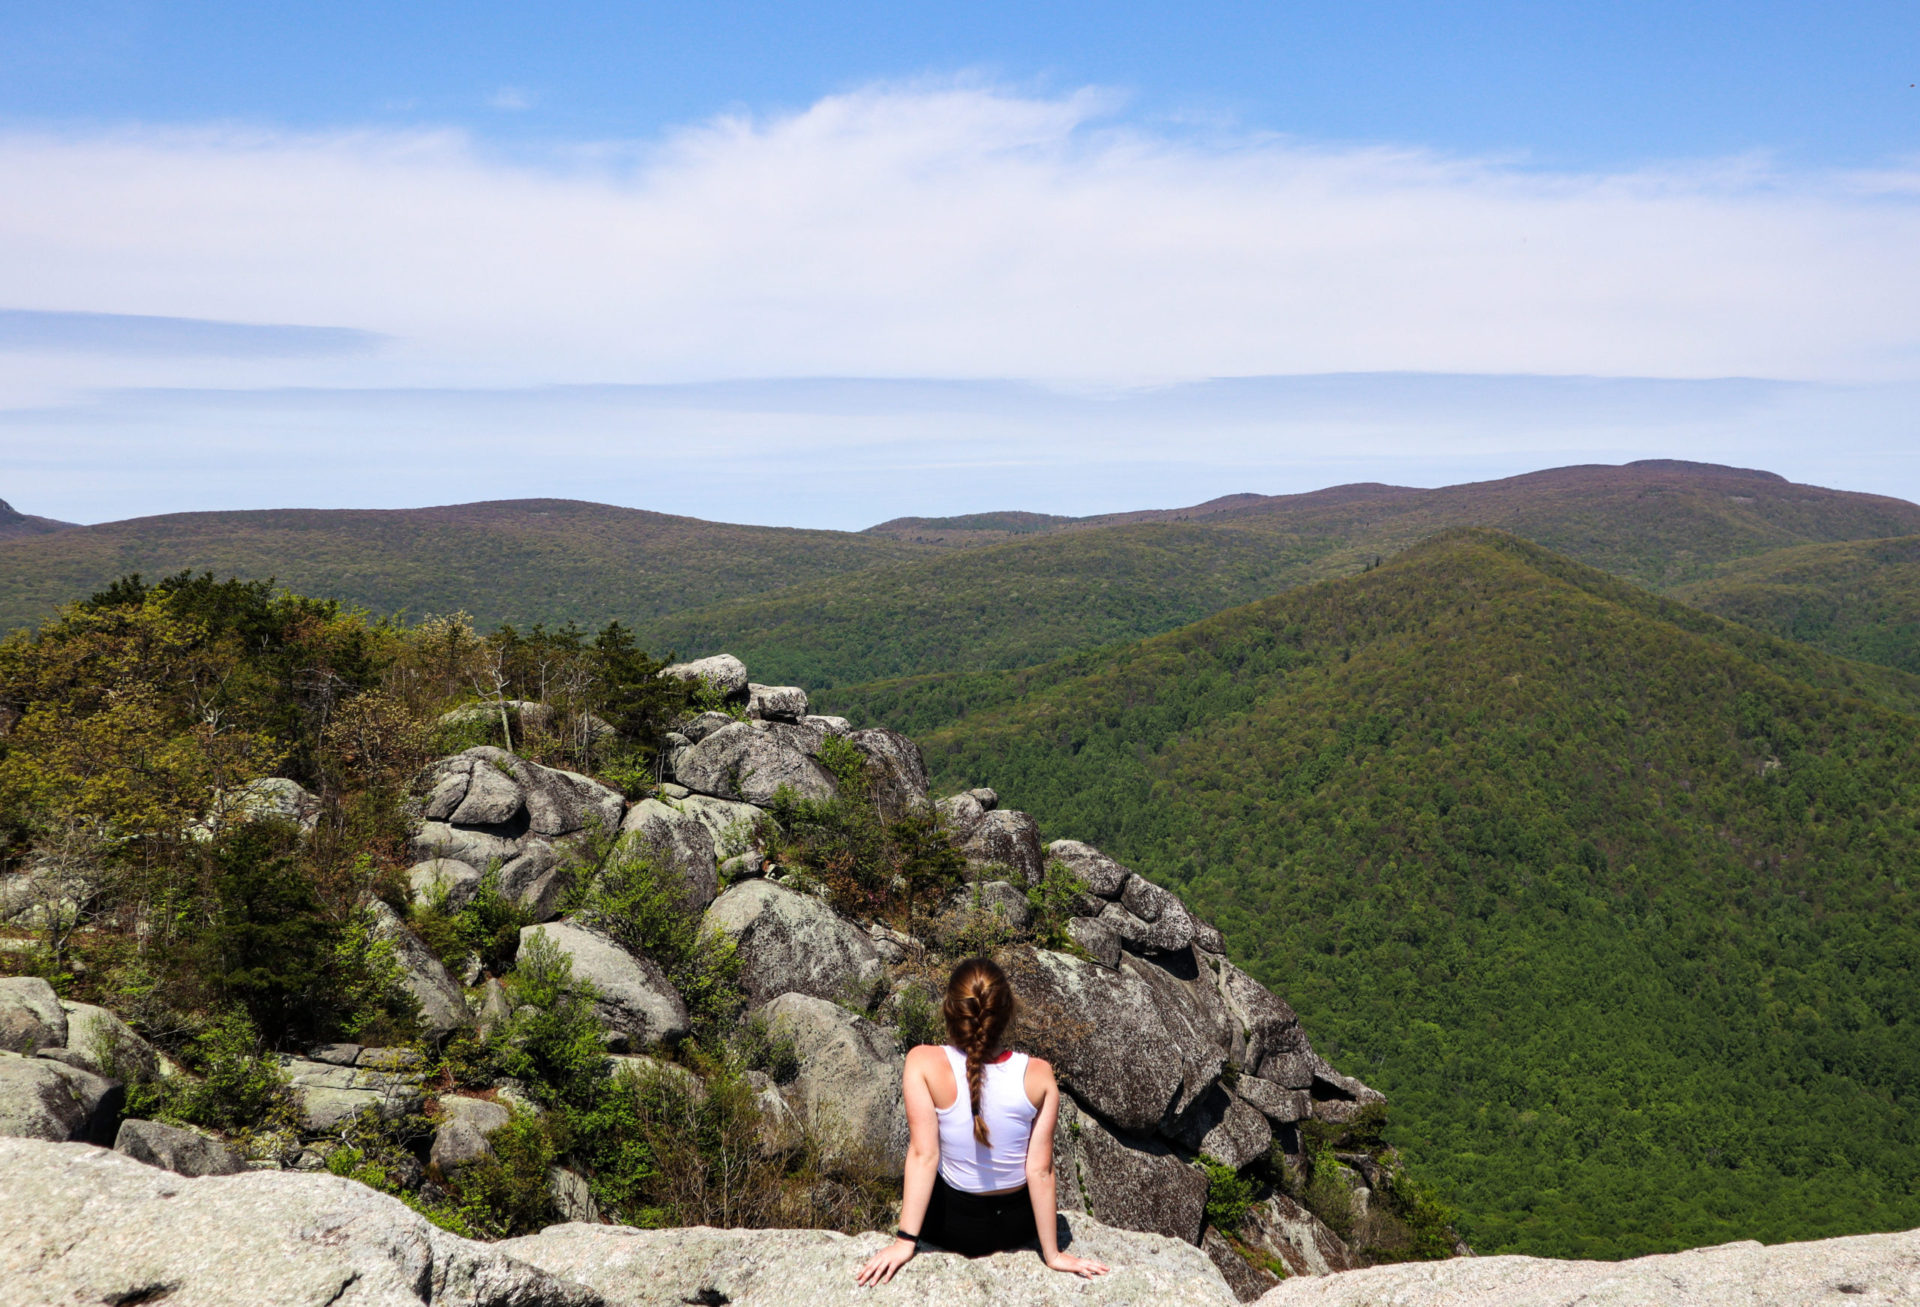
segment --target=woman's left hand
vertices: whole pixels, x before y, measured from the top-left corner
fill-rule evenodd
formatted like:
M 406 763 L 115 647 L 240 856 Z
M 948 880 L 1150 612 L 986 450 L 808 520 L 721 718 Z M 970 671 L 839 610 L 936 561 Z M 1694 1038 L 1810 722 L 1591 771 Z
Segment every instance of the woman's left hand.
M 894 1274 L 915 1255 L 916 1245 L 912 1240 L 897 1239 L 864 1263 L 857 1273 L 856 1283 L 864 1287 L 873 1287 L 889 1282 Z
M 1077 1275 L 1088 1279 L 1107 1274 L 1109 1268 L 1099 1262 L 1062 1252 L 1057 1252 L 1044 1260 L 1049 1269 Z

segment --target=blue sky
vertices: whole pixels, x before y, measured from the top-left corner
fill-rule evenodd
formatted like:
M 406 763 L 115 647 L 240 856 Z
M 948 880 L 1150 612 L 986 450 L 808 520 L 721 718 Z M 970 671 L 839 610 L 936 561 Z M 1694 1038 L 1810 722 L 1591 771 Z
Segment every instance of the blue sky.
M 450 5 L 197 5 L 0 5 L 0 442 L 7 498 L 25 510 L 86 521 L 188 508 L 410 504 L 553 493 L 725 518 L 849 527 L 904 513 L 1011 507 L 1084 513 L 1361 478 L 1427 484 L 1570 462 L 1670 455 L 1762 464 L 1799 478 L 1920 497 L 1911 404 L 1920 370 L 1920 28 L 1911 5 Z

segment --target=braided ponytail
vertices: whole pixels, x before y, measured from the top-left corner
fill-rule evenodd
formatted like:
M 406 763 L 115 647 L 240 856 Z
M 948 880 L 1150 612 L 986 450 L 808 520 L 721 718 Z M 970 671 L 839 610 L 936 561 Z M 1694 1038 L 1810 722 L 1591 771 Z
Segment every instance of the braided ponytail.
M 976 957 L 960 963 L 951 975 L 942 1010 L 950 1042 L 966 1055 L 967 1079 L 975 1139 L 982 1144 L 990 1143 L 988 1129 L 980 1113 L 984 1066 L 993 1055 L 1016 1009 L 1012 988 L 1002 969 L 990 959 Z

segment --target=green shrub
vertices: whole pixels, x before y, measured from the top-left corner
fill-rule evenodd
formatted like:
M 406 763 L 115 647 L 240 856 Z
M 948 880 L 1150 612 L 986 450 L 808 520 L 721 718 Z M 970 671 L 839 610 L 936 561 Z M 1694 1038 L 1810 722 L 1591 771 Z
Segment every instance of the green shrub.
M 534 935 L 511 979 L 511 993 L 516 1012 L 496 1045 L 499 1064 L 507 1074 L 527 1082 L 535 1096 L 549 1105 L 591 1103 L 607 1076 L 602 1030 L 594 1009 L 595 992 L 590 983 L 573 978 L 571 959 L 544 935 Z
M 799 1056 L 796 1042 L 791 1033 L 774 1031 L 766 1018 L 756 1013 L 745 1021 L 734 1034 L 733 1045 L 735 1052 L 745 1067 L 767 1073 L 777 1084 L 790 1083 L 799 1072 Z
M 1066 921 L 1079 913 L 1079 905 L 1088 888 L 1086 881 L 1061 862 L 1051 859 L 1045 866 L 1041 881 L 1026 890 L 1027 898 L 1033 913 L 1032 929 L 1038 947 L 1080 954 L 1084 951 L 1066 933 Z
M 1205 1216 L 1207 1223 L 1224 1233 L 1235 1234 L 1255 1201 L 1257 1187 L 1251 1179 L 1213 1158 L 1203 1154 L 1198 1161 L 1207 1178 L 1207 1194 L 1205 1202 Z
M 938 998 L 921 982 L 908 982 L 899 992 L 897 1003 L 897 1022 L 899 1045 L 903 1052 L 922 1044 L 944 1044 L 946 1032 Z
M 485 970 L 498 976 L 511 969 L 517 952 L 520 929 L 535 922 L 535 913 L 500 892 L 498 866 L 489 866 L 471 898 L 457 910 L 450 910 L 446 890 L 437 886 L 425 903 L 412 907 L 408 923 L 437 957 L 450 968 L 458 968 L 470 956 L 478 956 Z
M 419 1210 L 449 1231 L 471 1238 L 498 1239 L 536 1232 L 554 1219 L 548 1172 L 561 1155 L 551 1120 L 530 1112 L 516 1110 L 509 1122 L 487 1136 L 493 1152 L 466 1165 L 449 1187 L 451 1195 L 449 1201 Z
M 192 1042 L 190 1061 L 201 1077 L 197 1082 L 181 1079 L 157 1081 L 142 1089 L 141 1105 L 163 1117 L 183 1123 L 227 1131 L 272 1129 L 292 1122 L 292 1097 L 288 1082 L 274 1057 L 262 1050 L 258 1034 L 245 1012 L 236 1008 L 221 1015 Z
M 695 1036 L 711 1043 L 735 1020 L 745 1001 L 739 980 L 741 966 L 731 936 L 704 928 L 700 915 L 687 910 L 684 881 L 663 856 L 629 839 L 615 842 L 596 871 L 578 871 L 572 903 L 578 913 L 632 953 L 646 956 L 659 965 L 687 1005 Z

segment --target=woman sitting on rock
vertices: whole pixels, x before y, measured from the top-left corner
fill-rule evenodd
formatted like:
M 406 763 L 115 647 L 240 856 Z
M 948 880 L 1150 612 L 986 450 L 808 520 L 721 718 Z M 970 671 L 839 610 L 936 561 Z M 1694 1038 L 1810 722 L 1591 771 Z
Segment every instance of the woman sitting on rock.
M 1059 1251 L 1052 1141 L 1059 1104 L 1059 1089 L 1049 1063 L 999 1046 L 1016 1006 L 1006 974 L 991 960 L 973 957 L 953 971 L 942 1008 L 950 1044 L 917 1046 L 906 1056 L 903 1087 L 910 1137 L 905 1168 L 901 1224 L 894 1242 L 867 1261 L 856 1274 L 861 1286 L 883 1285 L 916 1254 L 918 1241 L 971 1257 L 1020 1248 L 1036 1239 L 1048 1267 L 1090 1278 L 1108 1272 L 1102 1264 Z

